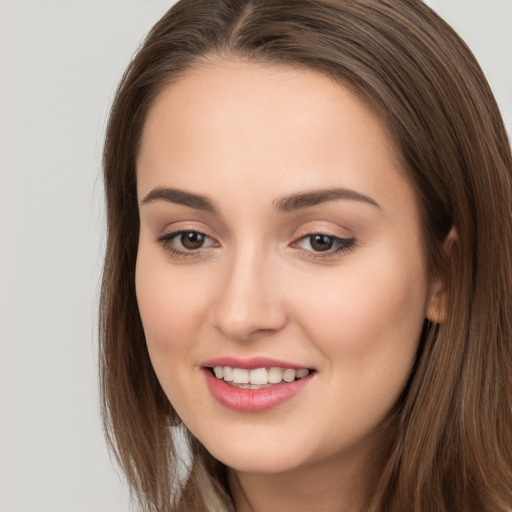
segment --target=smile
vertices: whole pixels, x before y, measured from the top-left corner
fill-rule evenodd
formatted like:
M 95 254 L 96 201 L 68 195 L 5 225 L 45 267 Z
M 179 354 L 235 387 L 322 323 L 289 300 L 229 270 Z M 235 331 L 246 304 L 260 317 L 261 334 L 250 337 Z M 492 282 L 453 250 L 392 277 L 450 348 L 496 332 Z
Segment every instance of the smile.
M 303 368 L 297 369 L 274 366 L 247 369 L 234 366 L 225 366 L 215 365 L 202 368 L 208 390 L 215 400 L 225 407 L 234 411 L 245 413 L 253 413 L 266 411 L 274 408 L 292 399 L 304 390 L 314 378 L 317 372 L 313 370 Z
M 305 377 L 310 373 L 308 369 L 298 369 L 274 367 L 266 368 L 248 369 L 225 366 L 215 366 L 212 370 L 217 379 L 222 380 L 232 386 L 243 389 L 262 389 L 271 387 L 282 382 L 290 383 Z

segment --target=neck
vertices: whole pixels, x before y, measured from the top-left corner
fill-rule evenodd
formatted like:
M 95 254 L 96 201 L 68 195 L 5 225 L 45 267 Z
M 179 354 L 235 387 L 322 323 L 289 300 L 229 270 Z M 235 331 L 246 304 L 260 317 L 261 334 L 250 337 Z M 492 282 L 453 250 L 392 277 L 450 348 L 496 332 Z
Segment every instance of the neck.
M 236 512 L 309 512 L 313 510 L 320 510 L 324 512 L 355 512 L 359 510 L 366 491 L 362 484 L 365 466 L 360 460 L 346 461 L 343 465 L 338 459 L 330 461 L 323 460 L 321 464 L 313 464 L 281 473 L 254 473 L 229 470 L 228 475 L 229 484 L 235 507 Z

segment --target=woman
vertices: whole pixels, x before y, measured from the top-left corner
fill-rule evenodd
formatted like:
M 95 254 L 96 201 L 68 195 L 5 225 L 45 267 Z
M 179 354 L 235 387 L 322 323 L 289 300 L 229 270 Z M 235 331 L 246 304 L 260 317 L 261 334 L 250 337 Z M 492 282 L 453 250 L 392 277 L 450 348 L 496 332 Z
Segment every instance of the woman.
M 107 132 L 104 160 L 109 230 L 101 301 L 101 382 L 107 438 L 143 510 L 219 510 L 476 511 L 512 510 L 512 258 L 512 165 L 510 147 L 496 103 L 474 57 L 457 35 L 422 2 L 410 0 L 313 1 L 181 0 L 155 25 L 125 74 L 114 103 Z M 180 433 L 184 431 L 190 452 L 180 452 Z

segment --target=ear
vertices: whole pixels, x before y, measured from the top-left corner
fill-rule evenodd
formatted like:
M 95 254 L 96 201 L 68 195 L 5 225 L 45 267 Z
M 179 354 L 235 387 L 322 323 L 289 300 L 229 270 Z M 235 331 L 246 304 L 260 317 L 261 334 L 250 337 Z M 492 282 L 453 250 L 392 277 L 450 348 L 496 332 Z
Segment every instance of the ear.
M 429 293 L 426 311 L 426 318 L 433 323 L 442 323 L 446 320 L 448 300 L 448 276 L 444 275 L 438 277 L 431 283 Z M 458 236 L 456 228 L 452 227 L 443 244 L 443 250 L 448 260 L 453 258 L 454 251 L 458 243 Z

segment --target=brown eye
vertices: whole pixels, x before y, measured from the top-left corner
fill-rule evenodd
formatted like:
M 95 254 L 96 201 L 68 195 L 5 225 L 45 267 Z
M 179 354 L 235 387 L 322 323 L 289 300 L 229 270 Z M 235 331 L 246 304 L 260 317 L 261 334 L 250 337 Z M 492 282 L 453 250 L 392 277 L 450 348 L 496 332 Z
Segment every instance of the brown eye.
M 202 233 L 190 231 L 191 232 L 184 232 L 179 235 L 179 240 L 182 246 L 186 249 L 191 250 L 195 250 L 201 248 L 205 242 L 206 237 Z
M 177 258 L 199 257 L 205 254 L 206 250 L 219 246 L 215 240 L 203 233 L 196 231 L 185 231 L 183 230 L 163 235 L 157 239 L 164 249 L 171 254 L 172 257 Z
M 337 255 L 335 254 L 346 252 L 353 248 L 355 244 L 355 238 L 343 238 L 331 235 L 320 233 L 314 233 L 302 237 L 293 243 L 291 247 L 296 247 L 300 248 L 308 253 L 312 256 L 319 257 L 329 257 Z
M 321 234 L 310 235 L 310 244 L 311 248 L 315 251 L 321 252 L 330 250 L 333 246 L 335 241 L 334 237 L 329 236 Z

